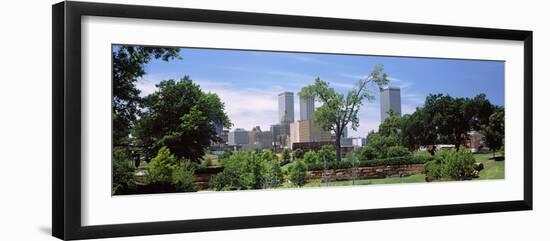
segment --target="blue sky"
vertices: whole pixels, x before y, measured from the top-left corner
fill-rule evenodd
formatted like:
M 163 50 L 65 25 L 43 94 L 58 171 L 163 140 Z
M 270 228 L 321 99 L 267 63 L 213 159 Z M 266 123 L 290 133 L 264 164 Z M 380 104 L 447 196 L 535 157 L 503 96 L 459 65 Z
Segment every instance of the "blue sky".
M 361 78 L 369 74 L 376 64 L 382 64 L 390 79 L 390 86 L 401 87 L 402 109 L 403 114 L 412 113 L 416 107 L 421 106 L 426 96 L 431 93 L 442 93 L 457 97 L 471 97 L 484 92 L 493 104 L 504 105 L 504 62 L 498 61 L 461 60 L 423 58 L 344 55 L 254 51 L 182 48 L 180 52 L 182 59 L 169 62 L 154 60 L 145 66 L 146 74 L 137 82 L 137 87 L 146 95 L 156 90 L 155 84 L 166 79 L 179 79 L 185 75 L 189 76 L 206 91 L 217 93 L 225 104 L 227 112 L 235 128 L 250 129 L 258 124 L 264 130 L 269 129 L 269 125 L 277 123 L 277 94 L 283 91 L 291 91 L 295 93 L 295 118 L 299 118 L 299 110 L 297 93 L 302 87 L 312 83 L 317 76 L 327 81 L 338 91 L 345 93 Z M 371 130 L 376 130 L 380 122 L 379 92 L 373 87 L 371 90 L 376 100 L 362 105 L 360 112 L 360 126 L 357 131 L 350 131 L 350 136 L 364 136 Z

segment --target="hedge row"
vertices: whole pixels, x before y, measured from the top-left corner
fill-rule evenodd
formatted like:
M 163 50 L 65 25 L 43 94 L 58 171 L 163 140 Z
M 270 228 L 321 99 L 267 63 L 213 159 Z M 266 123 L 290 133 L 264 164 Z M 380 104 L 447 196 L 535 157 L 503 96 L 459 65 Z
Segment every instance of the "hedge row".
M 335 161 L 326 163 L 326 169 L 343 169 L 355 167 L 365 167 L 387 165 L 401 165 L 420 164 L 424 164 L 429 161 L 430 161 L 434 158 L 430 156 L 420 155 L 406 155 L 408 156 L 394 157 L 381 159 L 363 160 L 356 161 L 355 163 L 347 160 L 343 160 L 339 162 Z M 312 171 L 315 170 L 321 170 L 325 169 L 325 164 L 321 162 L 322 163 L 312 163 L 308 164 L 308 170 Z

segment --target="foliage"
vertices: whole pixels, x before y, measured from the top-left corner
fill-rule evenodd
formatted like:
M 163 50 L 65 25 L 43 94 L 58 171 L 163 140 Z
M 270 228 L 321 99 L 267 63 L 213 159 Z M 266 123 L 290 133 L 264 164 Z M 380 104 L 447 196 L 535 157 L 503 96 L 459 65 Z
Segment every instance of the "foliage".
M 179 81 L 169 80 L 162 81 L 157 85 L 158 90 L 144 98 L 145 110 L 136 127 L 136 135 L 146 148 L 145 152 L 149 157 L 158 151 L 161 147 L 166 146 L 172 151 L 177 158 L 186 159 L 197 162 L 204 156 L 206 147 L 213 141 L 220 141 L 214 129 L 217 122 L 228 128 L 231 124 L 224 110 L 224 105 L 216 94 L 203 92 L 198 84 L 194 84 L 189 77 L 186 76 Z
M 358 81 L 355 87 L 348 91 L 347 95 L 337 93 L 335 89 L 330 86 L 329 82 L 317 78 L 314 83 L 303 88 L 299 93 L 300 96 L 307 96 L 316 98 L 323 104 L 314 111 L 314 119 L 315 123 L 325 130 L 334 132 L 336 139 L 336 160 L 341 161 L 341 145 L 340 141 L 343 131 L 349 124 L 354 131 L 359 125 L 359 119 L 357 115 L 365 99 L 371 102 L 374 98 L 368 89 L 372 83 L 378 87 L 388 84 L 389 81 L 387 76 L 383 71 L 383 65 L 377 65 L 367 77 Z
M 361 158 L 365 160 L 371 160 L 375 158 L 376 158 L 376 151 L 372 145 L 368 145 L 361 147 L 358 151 Z
M 495 157 L 495 152 L 503 147 L 504 143 L 504 110 L 498 110 L 489 116 L 489 120 L 487 124 L 481 126 L 481 132 L 483 136 L 483 140 L 486 145 L 493 151 L 493 157 Z
M 162 147 L 158 152 L 158 154 L 152 159 L 148 165 L 148 174 L 147 178 L 149 183 L 153 184 L 174 186 L 177 191 L 195 191 L 194 182 L 195 178 L 194 173 L 195 168 L 194 164 L 187 160 L 179 160 L 173 155 L 167 147 Z
M 296 185 L 301 187 L 305 185 L 306 184 L 308 179 L 307 172 L 307 167 L 306 163 L 302 160 L 296 160 L 290 171 L 290 179 L 292 183 Z
M 224 170 L 216 175 L 211 179 L 209 184 L 212 189 L 219 190 L 232 190 L 251 189 L 253 185 L 253 179 L 252 175 L 248 171 L 248 163 L 251 159 L 252 152 L 242 151 L 237 151 L 227 158 L 221 160 L 221 163 L 224 168 Z
M 430 127 L 430 118 L 422 108 L 417 108 L 415 112 L 411 114 L 404 115 L 401 119 L 401 144 L 406 147 L 413 151 L 419 149 L 421 145 L 434 144 L 437 137 L 436 129 Z
M 210 187 L 216 190 L 237 190 L 256 189 L 276 187 L 282 184 L 284 180 L 280 164 L 276 157 L 271 150 L 266 149 L 259 153 L 252 151 L 238 151 L 227 158 L 221 160 L 221 163 L 224 168 L 224 170 L 213 177 L 209 182 Z
M 446 172 L 452 179 L 457 180 L 467 180 L 472 178 L 473 176 L 475 161 L 473 154 L 469 151 L 462 149 L 458 151 L 450 153 L 447 157 L 446 164 Z
M 388 158 L 374 159 L 369 159 L 371 160 L 364 159 L 360 156 L 357 157 L 357 159 L 345 159 L 339 162 L 335 161 L 327 163 L 326 169 L 343 169 L 355 167 L 368 167 L 372 166 L 393 165 L 402 165 L 419 164 L 423 164 L 434 159 L 431 155 L 427 158 L 419 156 L 411 155 L 407 155 L 409 156 L 404 156 Z M 325 169 L 325 165 L 322 163 L 315 163 L 313 164 L 308 164 L 308 170 L 321 170 Z
M 141 104 L 140 91 L 135 87 L 135 82 L 146 73 L 144 66 L 153 59 L 160 59 L 167 61 L 174 59 L 181 59 L 179 56 L 179 48 L 171 48 L 143 47 L 127 45 L 120 45 L 113 48 L 112 56 L 113 62 L 113 97 L 112 101 L 113 141 L 114 146 L 125 146 L 129 143 L 127 139 L 137 117 L 140 113 Z
M 267 161 L 262 159 L 260 156 L 255 153 L 251 153 L 250 157 L 251 158 L 247 160 L 247 165 L 245 169 L 245 173 L 248 173 L 250 177 L 251 185 L 250 189 L 261 189 L 263 188 L 267 178 L 268 173 L 268 165 Z
M 303 159 L 306 163 L 306 164 L 310 165 L 311 164 L 315 164 L 319 163 L 319 159 L 317 153 L 311 150 L 307 152 L 306 152 Z
M 473 178 L 475 159 L 472 153 L 464 149 L 459 149 L 458 151 L 446 150 L 441 150 L 437 152 L 433 160 L 426 163 L 425 166 L 426 175 L 429 180 L 436 180 L 444 178 L 449 178 L 455 180 L 467 180 Z
M 427 151 L 419 151 L 415 153 L 414 154 L 414 158 L 421 160 L 425 160 L 426 162 L 429 161 L 433 159 L 433 156 Z
M 268 163 L 269 164 L 268 169 L 265 187 L 270 188 L 279 186 L 283 183 L 284 179 L 284 178 L 279 161 L 275 159 L 271 159 Z
M 195 191 L 195 184 L 194 186 L 195 178 L 194 173 L 195 167 L 194 163 L 187 160 L 183 160 L 178 163 L 172 174 L 172 185 L 174 185 L 177 191 L 187 192 L 191 191 Z
M 328 162 L 332 162 L 337 160 L 336 157 L 336 152 L 334 146 L 330 145 L 323 145 L 319 151 L 317 153 L 317 157 L 319 162 L 324 163 L 325 161 Z
M 468 137 L 467 133 L 472 130 L 478 130 L 489 121 L 489 116 L 495 111 L 496 107 L 491 104 L 484 94 L 480 94 L 473 98 L 454 98 L 448 95 L 438 94 L 430 94 L 426 98 L 423 108 L 417 108 L 413 114 L 404 116 L 402 120 L 401 128 L 403 132 L 402 139 L 402 144 L 413 150 L 422 145 L 445 144 L 454 144 L 457 150 L 461 145 L 465 143 Z
M 210 166 L 212 166 L 212 165 L 214 158 L 210 155 L 212 154 L 208 154 L 204 156 L 200 162 L 200 163 L 199 167 L 202 168 L 206 168 Z
M 385 153 L 386 151 L 386 155 L 385 156 L 389 158 L 393 157 L 397 157 L 410 155 L 410 153 L 407 148 L 406 148 L 402 146 L 391 146 L 387 148 L 386 147 Z
M 294 151 L 294 159 L 300 159 L 304 158 L 304 151 L 302 149 L 298 148 L 295 150 Z
M 396 135 L 385 136 L 380 133 L 370 132 L 368 136 L 367 137 L 368 142 L 365 148 L 369 148 L 372 152 L 374 156 L 374 158 L 386 158 L 387 156 L 387 148 L 394 146 L 398 146 L 399 144 L 399 137 Z
M 232 151 L 228 150 L 229 149 L 224 149 L 223 153 L 219 156 L 220 161 L 222 159 L 226 159 L 228 158 L 233 154 Z
M 290 162 L 291 158 L 291 155 L 289 150 L 288 149 L 284 149 L 282 153 L 282 161 L 283 163 L 287 163 Z
M 133 174 L 135 169 L 133 165 L 128 156 L 123 149 L 115 147 L 113 150 L 113 168 L 112 173 L 113 177 L 112 184 L 112 193 L 117 194 L 121 191 L 127 189 L 135 184 L 135 179 Z

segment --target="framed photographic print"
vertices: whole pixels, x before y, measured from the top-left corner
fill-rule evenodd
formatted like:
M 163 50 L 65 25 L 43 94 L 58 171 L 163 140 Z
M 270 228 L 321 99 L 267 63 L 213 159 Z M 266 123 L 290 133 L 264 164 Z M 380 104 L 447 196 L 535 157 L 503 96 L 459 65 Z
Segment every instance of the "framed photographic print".
M 55 3 L 53 12 L 53 235 L 63 240 L 329 223 L 524 210 L 532 210 L 532 32 L 528 31 L 238 12 L 79 2 Z

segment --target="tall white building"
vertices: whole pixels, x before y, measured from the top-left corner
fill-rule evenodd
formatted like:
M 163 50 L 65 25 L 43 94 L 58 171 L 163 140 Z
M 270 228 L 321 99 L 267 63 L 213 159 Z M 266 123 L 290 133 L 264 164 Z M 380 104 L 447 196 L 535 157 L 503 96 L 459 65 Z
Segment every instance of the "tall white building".
M 384 121 L 389 115 L 389 111 L 392 110 L 396 115 L 400 117 L 401 115 L 401 103 L 400 88 L 396 87 L 387 87 L 383 88 L 380 88 L 380 93 L 381 115 L 381 122 L 385 122 Z
M 313 114 L 315 106 L 314 105 L 314 97 L 311 96 L 309 97 L 300 96 L 300 120 L 304 121 L 307 120 L 312 120 L 313 118 Z
M 294 96 L 293 92 L 283 92 L 278 95 L 279 120 L 280 124 L 289 124 L 293 122 L 294 122 Z

